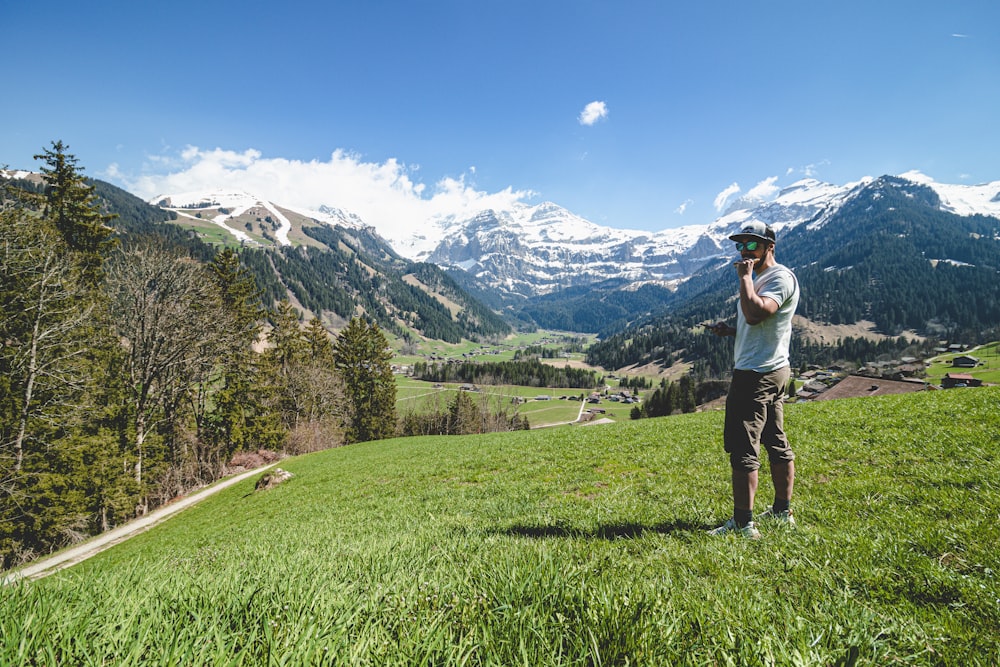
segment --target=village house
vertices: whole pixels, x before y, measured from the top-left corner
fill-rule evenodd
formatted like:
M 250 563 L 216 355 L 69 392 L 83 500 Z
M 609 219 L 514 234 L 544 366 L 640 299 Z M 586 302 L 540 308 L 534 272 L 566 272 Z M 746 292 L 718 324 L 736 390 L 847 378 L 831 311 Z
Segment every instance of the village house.
M 961 355 L 952 359 L 952 366 L 960 368 L 974 368 L 979 365 L 980 361 L 978 358 L 968 355 Z
M 941 385 L 945 389 L 965 387 L 978 387 L 982 385 L 981 380 L 969 374 L 955 373 L 948 373 L 942 378 Z

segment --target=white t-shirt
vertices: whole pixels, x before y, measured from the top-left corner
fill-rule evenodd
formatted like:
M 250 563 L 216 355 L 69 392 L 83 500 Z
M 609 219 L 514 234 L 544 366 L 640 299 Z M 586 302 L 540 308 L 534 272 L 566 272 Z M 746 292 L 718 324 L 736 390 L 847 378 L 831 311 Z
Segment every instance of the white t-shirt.
M 737 329 L 734 352 L 736 369 L 766 373 L 789 364 L 789 348 L 792 331 L 792 319 L 798 303 L 799 293 L 797 281 L 791 270 L 780 264 L 775 264 L 754 278 L 754 289 L 760 297 L 773 299 L 779 306 L 777 312 L 756 325 L 748 324 L 740 307 L 737 303 Z

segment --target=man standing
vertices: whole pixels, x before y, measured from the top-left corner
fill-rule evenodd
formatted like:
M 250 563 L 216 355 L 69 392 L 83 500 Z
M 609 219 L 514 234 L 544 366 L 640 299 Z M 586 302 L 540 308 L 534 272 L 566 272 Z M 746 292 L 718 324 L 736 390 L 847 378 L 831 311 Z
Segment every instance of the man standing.
M 793 316 L 800 296 L 797 281 L 791 270 L 776 262 L 774 255 L 775 237 L 773 229 L 761 222 L 751 221 L 744 224 L 740 231 L 731 237 L 742 257 L 734 263 L 739 281 L 739 303 L 735 328 L 722 321 L 707 327 L 718 336 L 735 336 L 733 377 L 726 403 L 724 446 L 730 456 L 734 513 L 723 525 L 711 531 L 712 536 L 734 533 L 753 538 L 761 536 L 753 520 L 754 500 L 758 485 L 761 445 L 766 447 L 775 494 L 774 504 L 762 516 L 794 525 L 790 503 L 795 473 L 793 453 L 783 429 L 783 400 L 790 377 L 789 354 Z

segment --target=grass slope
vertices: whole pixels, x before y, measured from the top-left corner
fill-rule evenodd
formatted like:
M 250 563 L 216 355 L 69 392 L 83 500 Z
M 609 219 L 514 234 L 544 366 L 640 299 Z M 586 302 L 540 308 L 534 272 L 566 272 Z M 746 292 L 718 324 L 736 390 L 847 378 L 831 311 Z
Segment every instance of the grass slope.
M 351 446 L 289 460 L 283 466 L 297 476 L 274 490 L 254 493 L 251 481 L 232 487 L 154 529 L 56 576 L 0 589 L 0 663 L 51 665 L 634 665 L 992 665 L 1000 659 L 1000 584 L 997 579 L 1000 512 L 1000 389 L 986 388 L 790 405 L 786 423 L 799 457 L 795 502 L 798 531 L 765 524 L 761 541 L 704 534 L 730 513 L 728 465 L 721 448 L 722 413 L 706 413 L 602 426 L 467 437 L 402 439 Z M 762 482 L 758 510 L 770 501 L 770 484 Z

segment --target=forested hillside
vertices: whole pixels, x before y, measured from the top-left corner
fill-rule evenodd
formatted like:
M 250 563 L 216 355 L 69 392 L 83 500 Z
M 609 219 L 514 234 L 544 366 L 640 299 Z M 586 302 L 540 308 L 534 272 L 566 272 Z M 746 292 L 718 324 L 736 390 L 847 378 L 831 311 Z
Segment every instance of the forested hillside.
M 466 294 L 436 266 L 410 262 L 393 253 L 384 242 L 368 232 L 315 225 L 304 230 L 306 234 L 324 244 L 325 250 L 302 247 L 274 251 L 252 250 L 242 252 L 246 262 L 265 289 L 266 300 L 284 298 L 280 288 L 288 289 L 302 305 L 315 313 L 330 311 L 346 319 L 359 308 L 386 330 L 403 337 L 410 337 L 409 328 L 427 337 L 454 343 L 464 338 L 504 336 L 512 330 L 504 320 Z M 433 292 L 461 306 L 455 316 Z M 412 275 L 426 290 L 405 279 Z
M 939 210 L 938 196 L 928 187 L 886 176 L 870 186 L 865 194 L 846 205 L 833 220 L 818 230 L 796 229 L 787 238 L 787 262 L 794 266 L 804 286 L 800 312 L 809 318 L 832 323 L 854 322 L 860 319 L 873 320 L 880 331 L 893 336 L 905 330 L 972 341 L 1000 324 L 1000 220 L 984 216 L 959 216 Z
M 305 317 L 318 316 L 328 327 L 339 328 L 352 316 L 363 314 L 385 330 L 404 340 L 415 340 L 417 336 L 454 343 L 464 339 L 493 338 L 511 333 L 510 325 L 463 290 L 437 267 L 417 264 L 400 257 L 370 229 L 332 226 L 313 221 L 302 225 L 300 238 L 312 238 L 316 243 L 266 247 L 232 244 L 262 291 L 262 305 L 269 308 L 288 298 L 305 310 Z M 176 228 L 172 231 L 194 237 L 196 233 Z
M 514 309 L 523 316 L 535 322 L 541 328 L 566 331 L 591 332 L 605 331 L 616 326 L 626 325 L 638 317 L 646 317 L 661 310 L 665 301 L 670 298 L 670 290 L 660 285 L 646 284 L 634 287 L 624 280 L 615 280 L 593 285 L 577 287 L 530 299 Z
M 306 246 L 263 248 L 233 246 L 261 291 L 261 306 L 273 309 L 281 300 L 292 299 L 307 311 L 303 317 L 314 315 L 339 326 L 361 312 L 384 330 L 406 340 L 418 336 L 455 343 L 463 339 L 488 339 L 505 336 L 513 330 L 508 322 L 470 294 L 436 265 L 411 262 L 401 257 L 370 230 L 328 226 L 320 223 L 303 228 L 303 233 L 322 244 L 319 248 Z M 186 252 L 202 261 L 209 261 L 218 249 L 201 241 L 197 232 L 170 223 L 177 222 L 177 214 L 150 205 L 122 189 L 100 180 L 84 179 L 94 190 L 96 205 L 102 212 L 115 214 L 108 222 L 124 245 L 153 236 L 162 238 L 169 245 L 185 248 Z M 44 190 L 39 180 L 18 180 L 17 189 L 38 194 Z M 453 313 L 445 303 L 455 306 Z

